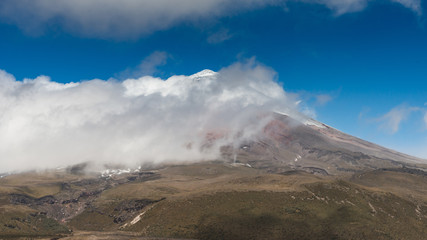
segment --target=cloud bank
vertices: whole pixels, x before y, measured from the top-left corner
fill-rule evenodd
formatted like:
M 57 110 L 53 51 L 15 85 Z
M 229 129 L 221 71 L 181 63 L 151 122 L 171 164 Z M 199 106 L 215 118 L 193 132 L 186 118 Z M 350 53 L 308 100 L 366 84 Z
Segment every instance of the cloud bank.
M 0 5 L 0 20 L 17 26 L 26 32 L 32 34 L 40 34 L 49 29 L 61 29 L 66 32 L 87 37 L 121 39 L 131 39 L 150 34 L 156 31 L 164 30 L 185 22 L 196 22 L 202 20 L 233 15 L 243 12 L 268 6 L 278 6 L 282 7 L 289 2 L 299 2 L 323 5 L 332 10 L 336 16 L 351 12 L 362 11 L 368 4 L 370 0 L 236 0 L 232 1 L 222 0 L 178 0 L 174 1 L 166 0 L 71 0 L 1 0 Z M 389 0 L 389 2 L 400 4 L 421 15 L 421 0 Z M 217 37 L 223 37 L 229 35 L 219 35 L 210 40 L 215 42 Z
M 83 82 L 62 84 L 52 81 L 46 76 L 18 81 L 10 74 L 0 70 L 0 172 L 19 170 L 38 169 L 69 165 L 89 161 L 99 164 L 124 164 L 130 166 L 136 166 L 142 163 L 158 163 L 174 161 L 196 161 L 220 157 L 219 147 L 229 144 L 237 144 L 251 138 L 261 130 L 269 120 L 268 113 L 272 111 L 279 111 L 298 117 L 302 117 L 297 111 L 297 101 L 288 95 L 275 81 L 276 75 L 274 71 L 251 60 L 246 63 L 236 63 L 215 73 L 208 69 L 190 76 L 173 76 L 165 80 L 149 76 L 121 81 L 112 79 L 107 81 L 97 79 Z

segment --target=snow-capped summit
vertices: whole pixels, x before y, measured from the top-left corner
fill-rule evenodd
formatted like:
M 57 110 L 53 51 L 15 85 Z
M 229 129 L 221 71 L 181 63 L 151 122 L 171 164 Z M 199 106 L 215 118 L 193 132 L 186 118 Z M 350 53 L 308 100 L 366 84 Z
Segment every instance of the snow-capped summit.
M 277 114 L 289 117 L 307 126 L 312 126 L 320 128 L 325 128 L 326 126 L 326 125 L 312 118 L 306 116 L 300 113 L 294 112 L 293 113 L 293 114 L 281 112 L 279 111 L 273 111 Z
M 204 69 L 206 70 L 203 70 L 190 76 L 190 78 L 197 80 L 199 80 L 201 78 L 209 77 L 217 75 L 218 73 L 208 69 Z
M 306 119 L 303 123 L 304 125 L 309 126 L 314 126 L 320 128 L 325 128 L 326 125 L 318 121 L 311 118 Z

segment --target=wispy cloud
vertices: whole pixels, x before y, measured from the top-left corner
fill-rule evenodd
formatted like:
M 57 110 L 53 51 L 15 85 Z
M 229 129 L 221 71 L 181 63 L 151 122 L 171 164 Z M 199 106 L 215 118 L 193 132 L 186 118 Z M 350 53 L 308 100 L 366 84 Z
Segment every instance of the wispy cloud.
M 221 43 L 232 38 L 233 36 L 228 29 L 221 29 L 209 35 L 207 39 L 207 42 L 211 44 L 216 44 Z
M 339 89 L 338 91 L 334 91 L 329 93 L 320 93 L 304 91 L 298 91 L 294 93 L 288 93 L 288 95 L 294 95 L 294 98 L 296 98 L 300 99 L 297 103 L 300 110 L 303 114 L 311 118 L 316 119 L 317 117 L 317 113 L 316 108 L 324 107 L 325 106 L 330 102 L 334 100 L 339 94 Z
M 323 106 L 327 104 L 328 103 L 333 100 L 333 97 L 331 95 L 327 94 L 320 94 L 315 96 L 316 101 L 316 105 Z
M 400 104 L 402 105 L 397 106 L 392 109 L 387 113 L 381 117 L 376 120 L 381 123 L 380 128 L 387 132 L 394 134 L 399 131 L 399 126 L 400 128 L 401 123 L 408 119 L 408 118 L 413 112 L 421 110 L 419 109 L 421 108 L 409 106 L 405 104 Z
M 358 116 L 358 120 L 363 120 L 365 117 L 371 110 L 370 108 L 365 106 L 366 107 L 362 107 L 364 108 L 359 112 Z
M 325 5 L 329 8 L 337 15 L 341 15 L 346 13 L 357 12 L 362 10 L 366 7 L 368 3 L 367 0 L 308 0 L 308 2 L 316 3 Z
M 333 11 L 336 15 L 340 15 L 348 13 L 361 11 L 365 9 L 369 4 L 370 0 L 301 0 L 305 2 L 321 4 L 325 5 Z M 418 14 L 422 14 L 421 4 L 421 0 L 389 0 L 393 3 L 398 3 L 411 10 Z
M 364 10 L 369 2 L 368 0 L 237 0 L 233 1 L 219 0 L 178 0 L 174 1 L 168 0 L 78 0 L 1 0 L 0 5 L 0 19 L 4 22 L 16 25 L 29 34 L 40 34 L 49 29 L 61 29 L 66 32 L 87 37 L 118 39 L 133 39 L 175 26 L 185 22 L 195 22 L 201 20 L 221 17 L 268 6 L 282 6 L 287 2 L 300 2 L 324 5 L 329 8 L 337 15 Z M 388 0 L 400 4 L 416 12 L 421 13 L 421 0 Z M 211 41 L 227 38 L 226 34 L 221 34 L 212 37 Z
M 341 90 L 339 88 L 338 90 L 327 92 L 321 92 L 323 93 L 316 92 L 302 91 L 298 91 L 297 93 L 304 102 L 309 104 L 312 106 L 321 107 L 326 105 L 335 99 L 340 95 Z
M 423 118 L 425 126 L 424 127 L 425 130 L 427 130 L 427 109 L 424 109 L 423 114 L 424 114 L 424 118 Z
M 421 1 L 422 0 L 392 0 L 392 2 L 394 2 L 399 3 L 408 8 L 419 14 L 422 14 Z
M 120 79 L 133 78 L 149 75 L 152 75 L 159 72 L 159 67 L 166 65 L 167 61 L 172 56 L 166 52 L 162 51 L 154 51 L 154 52 L 150 54 L 150 55 L 143 59 L 139 65 L 133 68 L 128 68 L 121 72 L 117 74 L 116 73 L 116 77 Z

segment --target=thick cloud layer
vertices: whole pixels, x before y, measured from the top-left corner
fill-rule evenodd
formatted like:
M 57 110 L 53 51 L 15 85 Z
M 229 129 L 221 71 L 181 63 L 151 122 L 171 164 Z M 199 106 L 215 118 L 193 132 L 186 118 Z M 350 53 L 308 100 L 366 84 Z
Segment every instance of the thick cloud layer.
M 38 168 L 49 168 L 74 164 L 87 161 L 103 164 L 125 164 L 129 166 L 136 166 L 142 163 L 155 163 L 175 161 L 195 161 L 218 158 L 220 146 L 231 144 L 237 145 L 242 141 L 253 137 L 263 128 L 269 119 L 267 112 L 278 111 L 301 117 L 297 112 L 296 101 L 287 95 L 281 86 L 275 82 L 275 71 L 250 61 L 244 64 L 238 63 L 221 70 L 217 73 L 206 70 L 190 76 L 173 76 L 166 80 L 147 76 L 136 79 L 128 79 L 121 82 L 114 80 L 93 80 L 84 82 L 63 84 L 51 81 L 48 77 L 42 76 L 35 79 L 15 80 L 13 76 L 0 70 L 0 172 Z
M 68 32 L 78 33 L 90 37 L 125 38 L 132 38 L 159 30 L 165 29 L 184 21 L 214 17 L 245 10 L 255 8 L 278 1 L 275 0 L 237 0 L 233 1 L 219 0 L 180 0 L 176 1 L 164 0 L 75 0 L 71 1 L 67 0 L 5 0 L 0 2 L 0 14 L 5 20 L 15 24 L 26 31 L 32 33 L 36 33 L 42 31 L 45 27 L 53 25 L 58 25 L 63 28 Z
M 62 29 L 67 32 L 89 37 L 124 39 L 135 38 L 160 30 L 167 29 L 180 23 L 224 16 L 267 6 L 284 6 L 288 2 L 301 2 L 324 5 L 329 8 L 337 15 L 364 10 L 369 0 L 236 0 L 232 1 L 222 0 L 141 0 L 60 0 L 1 0 L 0 5 L 0 17 L 3 21 L 16 25 L 28 33 L 39 34 L 49 28 Z M 390 0 L 388 1 L 398 3 L 416 12 L 421 15 L 421 0 Z

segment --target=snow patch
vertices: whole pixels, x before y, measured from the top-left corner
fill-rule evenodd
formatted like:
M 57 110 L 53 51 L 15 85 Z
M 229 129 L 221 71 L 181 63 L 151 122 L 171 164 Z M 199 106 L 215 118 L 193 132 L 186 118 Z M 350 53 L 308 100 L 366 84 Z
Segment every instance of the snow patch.
M 313 119 L 308 119 L 304 121 L 303 124 L 309 126 L 314 126 L 320 128 L 325 128 L 327 127 L 323 124 Z
M 139 168 L 133 169 L 133 170 L 129 168 L 125 169 L 107 169 L 103 171 L 101 171 L 101 177 L 107 177 L 107 178 L 123 174 L 134 172 L 140 172 L 141 168 L 141 166 L 137 167 Z
M 246 163 L 233 163 L 230 165 L 237 167 L 238 166 L 242 166 L 252 168 L 252 166 L 250 164 Z
M 206 70 L 203 70 L 190 76 L 190 78 L 195 80 L 199 80 L 203 78 L 211 77 L 217 75 L 218 73 L 208 69 L 204 69 Z
M 155 206 L 151 206 L 151 207 L 139 214 L 130 222 L 125 224 L 121 227 L 122 229 L 127 227 L 128 225 L 131 226 L 137 223 L 141 220 L 143 215 L 148 211 L 152 209 Z
M 0 179 L 6 177 L 10 175 L 12 175 L 12 173 L 0 173 Z
M 320 128 L 326 128 L 326 125 L 313 119 L 301 114 L 301 113 L 288 114 L 288 113 L 277 111 L 273 111 L 276 113 L 282 115 L 287 116 L 307 126 L 314 126 Z
M 374 214 L 378 213 L 377 212 L 373 205 L 369 202 L 368 202 L 370 209 L 371 207 L 371 212 Z

